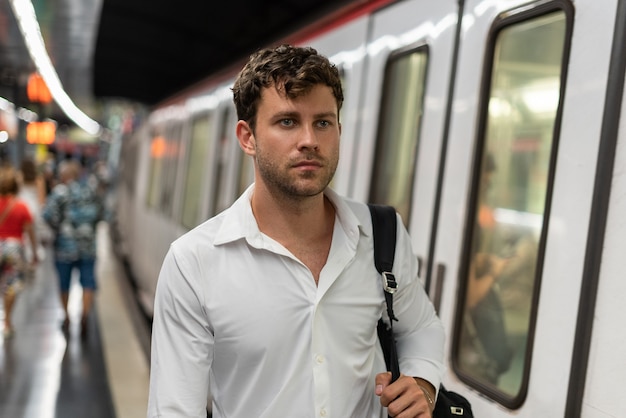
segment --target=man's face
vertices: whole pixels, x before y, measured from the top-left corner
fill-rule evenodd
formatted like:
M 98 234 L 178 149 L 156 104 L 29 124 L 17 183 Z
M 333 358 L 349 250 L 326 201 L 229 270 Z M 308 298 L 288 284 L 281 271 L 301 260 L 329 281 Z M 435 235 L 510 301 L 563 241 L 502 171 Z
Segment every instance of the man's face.
M 255 132 L 252 136 L 257 173 L 256 181 L 263 181 L 268 189 L 281 193 L 286 198 L 302 198 L 319 194 L 328 186 L 335 172 L 339 156 L 339 141 L 341 128 L 338 119 L 337 103 L 329 86 L 317 85 L 306 94 L 291 100 L 272 87 L 263 89 L 257 112 Z

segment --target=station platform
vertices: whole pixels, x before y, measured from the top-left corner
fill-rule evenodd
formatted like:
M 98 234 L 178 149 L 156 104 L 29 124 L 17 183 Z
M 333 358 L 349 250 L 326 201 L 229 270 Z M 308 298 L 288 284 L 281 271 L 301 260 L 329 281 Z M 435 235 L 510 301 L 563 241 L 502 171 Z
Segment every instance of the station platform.
M 69 307 L 71 324 L 68 333 L 63 333 L 61 326 L 64 315 L 61 307 L 56 272 L 54 268 L 51 250 L 47 249 L 45 258 L 39 264 L 33 277 L 26 281 L 15 302 L 12 321 L 15 333 L 7 339 L 0 334 L 0 417 L 13 418 L 133 418 L 146 416 L 149 378 L 149 324 L 142 315 L 135 301 L 131 283 L 127 278 L 122 264 L 114 253 L 107 223 L 103 222 L 98 227 L 97 291 L 93 308 L 88 321 L 88 332 L 81 337 L 80 320 L 82 307 L 80 287 L 75 277 L 70 291 Z M 4 308 L 0 299 L 0 318 L 4 318 Z

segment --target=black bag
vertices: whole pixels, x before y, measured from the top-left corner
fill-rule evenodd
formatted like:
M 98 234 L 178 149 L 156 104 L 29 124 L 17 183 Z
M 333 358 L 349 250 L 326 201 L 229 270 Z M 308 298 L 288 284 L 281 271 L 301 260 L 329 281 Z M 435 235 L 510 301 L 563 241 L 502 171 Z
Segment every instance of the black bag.
M 433 418 L 443 418 L 464 417 L 473 418 L 473 415 L 470 403 L 465 397 L 455 392 L 449 391 L 442 385 L 440 386 L 438 395 L 433 413 Z
M 395 208 L 389 206 L 368 204 L 372 216 L 374 244 L 374 259 L 376 267 L 383 277 L 383 285 L 387 307 L 387 311 L 390 323 L 388 327 L 381 318 L 378 323 L 378 334 L 388 370 L 392 372 L 392 382 L 400 376 L 395 340 L 393 336 L 393 321 L 397 321 L 393 313 L 393 294 L 398 286 L 392 273 L 391 274 L 395 252 L 397 220 Z M 473 418 L 470 402 L 461 395 L 455 392 L 449 391 L 441 384 L 433 413 L 433 418 L 456 418 L 460 417 Z

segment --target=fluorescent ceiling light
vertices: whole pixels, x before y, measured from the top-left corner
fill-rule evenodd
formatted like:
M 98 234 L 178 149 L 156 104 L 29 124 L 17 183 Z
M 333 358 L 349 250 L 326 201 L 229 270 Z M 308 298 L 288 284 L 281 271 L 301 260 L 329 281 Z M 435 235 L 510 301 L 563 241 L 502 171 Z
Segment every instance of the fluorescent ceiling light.
M 54 68 L 45 48 L 44 42 L 31 0 L 10 0 L 10 2 L 21 32 L 32 60 L 48 87 L 55 101 L 67 116 L 81 128 L 91 135 L 98 135 L 101 131 L 101 126 L 77 107 L 65 91 Z

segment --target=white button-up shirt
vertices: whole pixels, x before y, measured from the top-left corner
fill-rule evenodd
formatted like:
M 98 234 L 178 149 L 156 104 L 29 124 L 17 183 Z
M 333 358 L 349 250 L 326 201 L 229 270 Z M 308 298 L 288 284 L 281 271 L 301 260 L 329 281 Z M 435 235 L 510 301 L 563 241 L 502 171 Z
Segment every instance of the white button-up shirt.
M 385 413 L 375 392 L 375 375 L 386 370 L 375 327 L 385 307 L 381 278 L 374 265 L 371 218 L 367 206 L 341 198 L 330 189 L 325 192 L 337 211 L 330 252 L 317 286 L 309 269 L 279 243 L 260 232 L 250 206 L 252 186 L 229 209 L 194 229 L 173 243 L 164 261 L 158 281 L 152 335 L 151 375 L 148 417 L 204 417 L 208 390 L 213 395 L 213 418 L 271 418 L 286 417 L 381 418 Z M 399 321 L 394 323 L 401 373 L 422 377 L 438 388 L 443 370 L 443 328 L 417 276 L 417 261 L 412 251 L 409 236 L 399 219 L 397 247 L 393 272 L 398 282 L 398 290 L 394 296 L 394 312 Z

